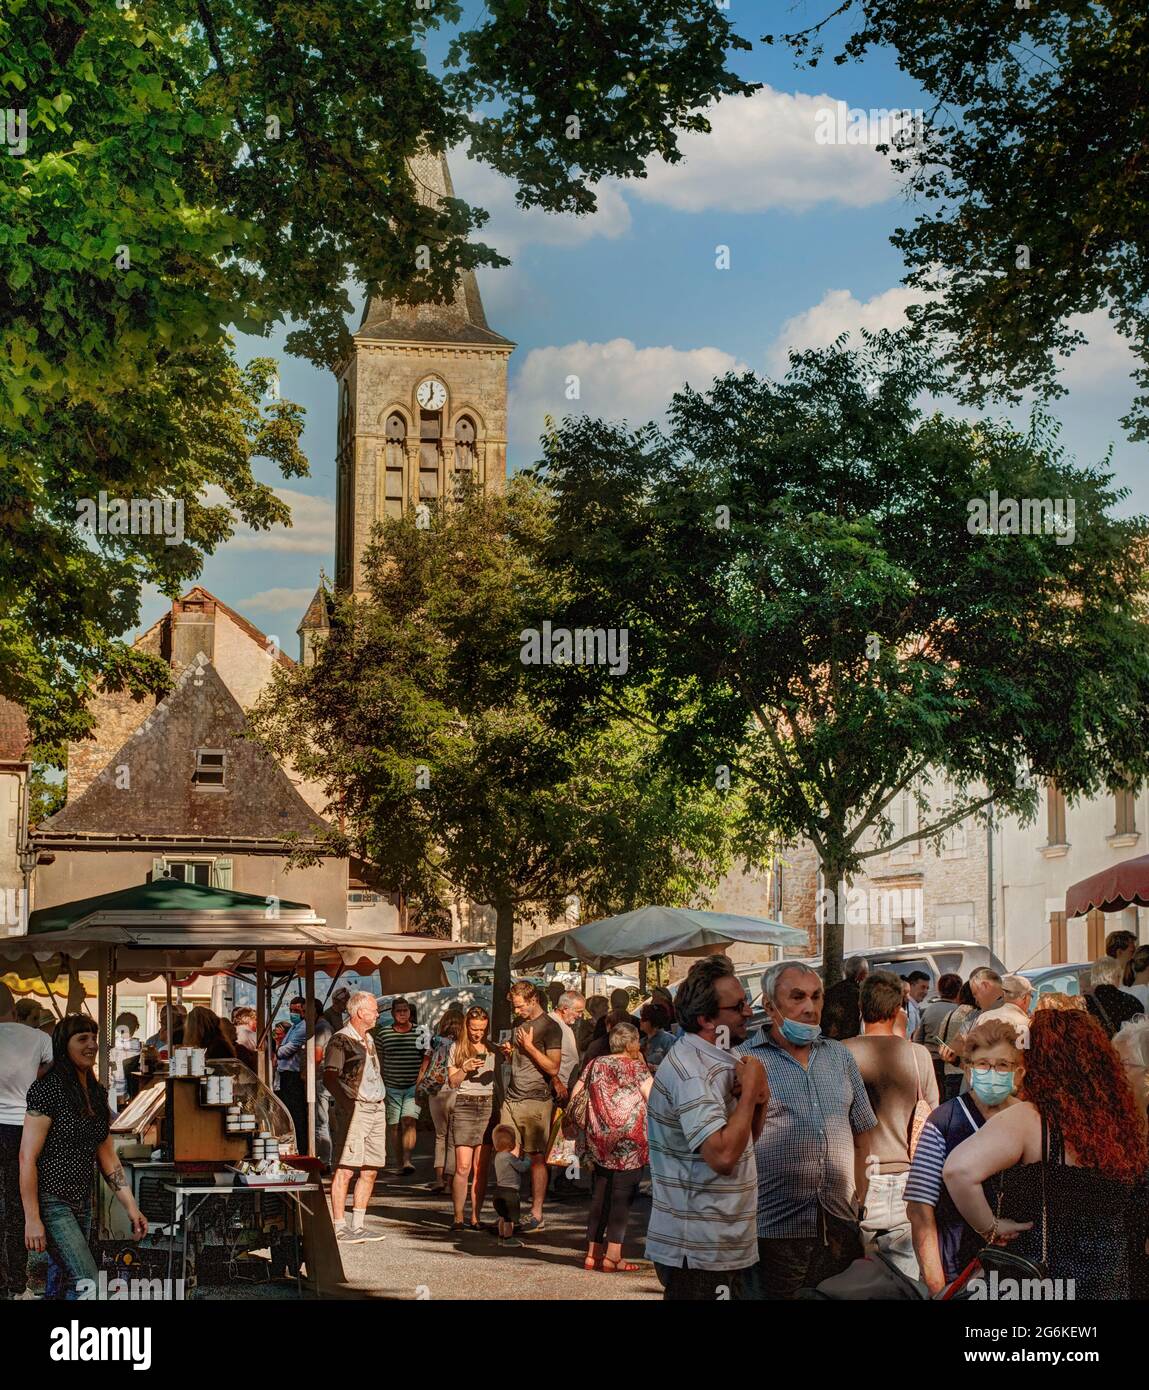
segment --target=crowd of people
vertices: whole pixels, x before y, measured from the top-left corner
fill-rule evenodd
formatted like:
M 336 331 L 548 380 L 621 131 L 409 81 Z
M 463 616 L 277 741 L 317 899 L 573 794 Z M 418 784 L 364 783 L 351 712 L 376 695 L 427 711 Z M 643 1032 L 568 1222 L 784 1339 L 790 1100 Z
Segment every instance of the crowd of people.
M 1144 1298 L 1147 1282 L 1147 1106 L 1149 1102 L 1149 1023 L 1143 1010 L 1103 997 L 1045 994 L 1034 1004 L 1031 982 L 981 966 L 965 981 L 942 977 L 934 1000 L 912 995 L 917 982 L 849 961 L 845 980 L 824 994 L 820 976 L 801 963 L 778 963 L 762 979 L 768 1025 L 747 1040 L 748 1001 L 728 959 L 714 956 L 695 965 L 677 993 L 677 1017 L 686 1034 L 670 1051 L 655 1075 L 647 1114 L 653 1205 L 646 1246 L 670 1299 L 789 1299 L 814 1289 L 829 1297 L 864 1297 L 867 1281 L 888 1267 L 932 1295 L 957 1294 L 973 1269 L 989 1270 L 1003 1247 L 1057 1298 Z M 1093 967 L 1094 991 L 1112 978 L 1137 983 L 1132 943 L 1110 942 L 1111 953 Z
M 608 998 L 518 980 L 509 990 L 514 1028 L 494 1039 L 487 1009 L 454 1007 L 421 1028 L 411 1002 L 341 989 L 313 1019 L 299 999 L 275 1049 L 277 1086 L 305 1144 L 307 1117 L 302 1073 L 309 1038 L 316 1051 L 320 1156 L 330 1168 L 332 1217 L 340 1244 L 385 1238 L 368 1213 L 381 1169 L 410 1177 L 418 1124 L 425 1111 L 436 1135 L 430 1189 L 448 1204 L 450 1234 L 468 1244 L 486 1230 L 502 1249 L 519 1247 L 546 1227 L 549 1203 L 577 1192 L 589 1200 L 582 1268 L 623 1275 L 652 1265 L 669 1300 L 863 1297 L 875 1270 L 913 1284 L 921 1297 L 958 1295 L 972 1269 L 991 1269 L 1001 1250 L 1068 1298 L 1144 1298 L 1149 1291 L 1147 1227 L 1149 1023 L 1144 1010 L 1149 951 L 1115 932 L 1085 995 L 1040 994 L 1025 977 L 978 967 L 967 978 L 898 976 L 854 959 L 830 991 L 807 964 L 781 961 L 762 977 L 765 1025 L 750 1035 L 751 1005 L 729 959 L 718 955 L 697 961 L 672 996 L 660 989 L 635 1014 L 625 989 Z M 20 1296 L 29 1256 L 51 1255 L 49 1296 L 66 1297 L 96 1270 L 90 1246 L 93 1171 L 101 1172 L 137 1231 L 147 1229 L 112 1149 L 108 1119 L 136 1069 L 180 1043 L 204 1048 L 209 1058 L 255 1058 L 255 1014 L 241 1007 L 227 1020 L 202 1007 L 162 1009 L 158 1033 L 141 1042 L 133 1015 L 117 1018 L 111 1100 L 95 1073 L 97 1026 L 86 1016 L 66 1016 L 48 1037 L 0 985 L 0 1297 Z M 643 1232 L 634 1212 L 648 1182 L 649 1215 Z
M 520 1246 L 521 1238 L 544 1230 L 546 1197 L 575 1188 L 584 1166 L 593 1170 L 586 1267 L 623 1272 L 635 1268 L 621 1256 L 628 1216 L 648 1160 L 645 1106 L 654 1074 L 675 1040 L 672 1001 L 662 990 L 633 1017 L 627 990 L 616 990 L 610 999 L 552 986 L 549 997 L 530 981 L 515 982 L 509 996 L 516 1024 L 507 1037 L 492 1040 L 490 1013 L 481 1006 L 448 1009 L 435 1024 L 418 1028 L 414 1008 L 403 998 L 390 1000 L 391 1023 L 379 1026 L 380 1000 L 363 991 L 338 1000 L 346 1020 L 325 1046 L 321 1068 L 323 1087 L 330 1098 L 333 1220 L 340 1243 L 382 1238 L 365 1221 L 378 1170 L 409 1176 L 419 1114 L 425 1103 L 435 1132 L 433 1192 L 450 1199 L 453 1235 L 480 1232 L 488 1192 L 496 1218 L 489 1228 L 502 1246 Z M 291 1036 L 278 1049 L 281 1060 Z

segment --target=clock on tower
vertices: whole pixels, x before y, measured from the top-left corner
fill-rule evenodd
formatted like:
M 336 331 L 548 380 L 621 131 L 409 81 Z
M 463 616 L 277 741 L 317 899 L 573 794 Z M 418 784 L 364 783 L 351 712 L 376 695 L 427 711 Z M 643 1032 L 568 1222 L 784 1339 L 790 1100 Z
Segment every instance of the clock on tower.
M 488 327 L 474 272 L 465 271 L 450 302 L 413 305 L 374 298 L 369 301 L 348 358 L 337 366 L 338 391 L 336 585 L 345 592 L 362 590 L 362 556 L 375 524 L 385 517 L 400 517 L 410 508 L 448 501 L 464 476 L 485 487 L 503 488 L 506 470 L 506 372 L 513 343 Z M 430 206 L 454 193 L 444 156 L 423 150 L 408 163 L 420 197 Z

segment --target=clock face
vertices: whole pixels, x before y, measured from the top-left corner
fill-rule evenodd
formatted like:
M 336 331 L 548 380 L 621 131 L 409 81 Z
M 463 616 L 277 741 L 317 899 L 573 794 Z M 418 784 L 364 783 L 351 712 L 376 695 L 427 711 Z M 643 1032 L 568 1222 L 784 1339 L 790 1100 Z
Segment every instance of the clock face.
M 446 402 L 447 394 L 441 382 L 432 378 L 428 378 L 421 383 L 417 390 L 417 400 L 422 408 L 432 410 L 440 410 Z

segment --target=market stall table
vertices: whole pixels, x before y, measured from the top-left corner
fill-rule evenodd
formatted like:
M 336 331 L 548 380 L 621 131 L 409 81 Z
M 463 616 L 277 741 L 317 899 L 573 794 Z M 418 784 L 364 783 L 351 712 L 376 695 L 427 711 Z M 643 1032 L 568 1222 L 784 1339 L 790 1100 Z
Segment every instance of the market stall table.
M 196 1216 L 212 1198 L 233 1199 L 237 1194 L 286 1195 L 293 1199 L 300 1214 L 309 1210 L 302 1203 L 301 1194 L 319 1193 L 322 1201 L 323 1187 L 318 1183 L 281 1183 L 246 1185 L 238 1183 L 205 1185 L 199 1175 L 186 1181 L 164 1183 L 165 1189 L 174 1194 L 174 1208 L 173 1223 L 182 1235 L 181 1274 L 178 1283 L 172 1284 L 172 1264 L 175 1248 L 174 1241 L 168 1247 L 168 1287 L 184 1291 L 187 1274 L 189 1238 Z M 296 1255 L 294 1262 L 297 1289 L 302 1290 L 301 1269 L 303 1261 L 300 1231 L 298 1225 L 293 1233 Z M 198 1202 L 188 1201 L 198 1197 Z

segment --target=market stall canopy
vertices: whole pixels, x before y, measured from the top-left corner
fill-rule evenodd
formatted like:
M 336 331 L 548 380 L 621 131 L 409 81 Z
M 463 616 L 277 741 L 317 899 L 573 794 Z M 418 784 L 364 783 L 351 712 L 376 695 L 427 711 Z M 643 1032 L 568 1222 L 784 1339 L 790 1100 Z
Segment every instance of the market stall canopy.
M 308 904 L 199 885 L 174 878 L 159 878 L 150 882 L 33 911 L 28 918 L 28 935 L 72 930 L 80 926 L 113 924 L 122 925 L 184 925 L 191 921 L 210 921 L 214 924 L 245 924 L 263 919 L 298 924 L 322 924 L 323 918 L 317 918 Z
M 0 973 L 0 982 L 8 987 L 16 997 L 33 996 L 42 999 L 52 996 L 66 1000 L 77 991 L 69 976 L 60 976 L 57 969 L 46 969 L 44 977 L 38 976 L 26 978 L 14 972 Z M 97 994 L 97 975 L 85 971 L 80 977 L 80 984 L 86 997 L 94 998 Z
M 1095 908 L 1105 912 L 1118 911 L 1133 905 L 1149 907 L 1149 855 L 1142 855 L 1111 866 L 1071 886 L 1066 893 L 1066 916 L 1070 918 L 1084 915 Z
M 600 970 L 646 957 L 711 954 L 734 942 L 774 947 L 807 946 L 809 937 L 805 932 L 768 919 L 691 909 L 650 906 L 571 929 L 565 929 L 537 939 L 516 953 L 512 961 L 515 968 L 535 968 L 549 962 L 578 960 Z
M 50 980 L 64 958 L 91 969 L 115 953 L 117 977 L 143 979 L 172 971 L 210 973 L 254 968 L 261 950 L 265 968 L 276 973 L 300 971 L 305 953 L 314 953 L 315 969 L 372 973 L 384 962 L 399 963 L 422 960 L 426 955 L 448 956 L 472 950 L 468 944 L 398 933 L 388 934 L 357 927 L 332 927 L 305 904 L 163 879 L 151 883 L 31 913 L 28 936 L 0 939 L 0 965 L 28 977 L 44 973 Z

